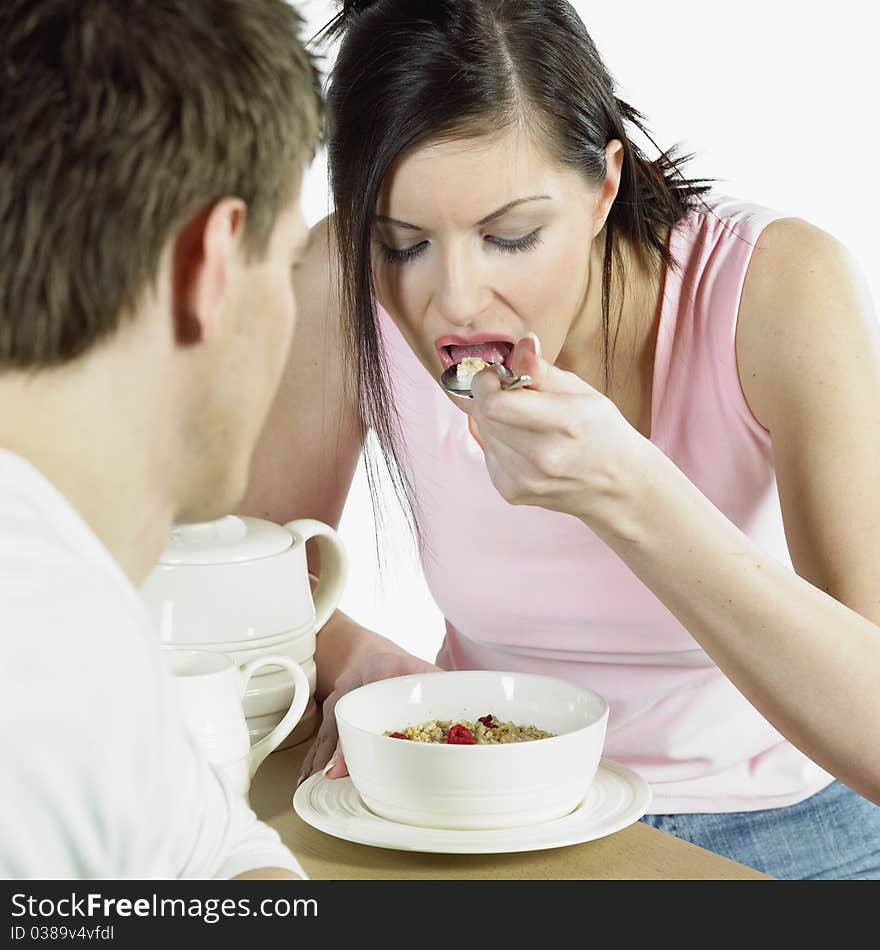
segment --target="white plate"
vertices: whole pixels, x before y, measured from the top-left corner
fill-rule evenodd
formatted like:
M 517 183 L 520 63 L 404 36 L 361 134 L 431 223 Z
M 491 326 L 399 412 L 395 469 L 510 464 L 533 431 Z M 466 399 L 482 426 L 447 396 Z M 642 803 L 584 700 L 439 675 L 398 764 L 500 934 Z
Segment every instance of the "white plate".
M 308 824 L 332 836 L 366 845 L 398 850 L 453 854 L 502 853 L 540 850 L 582 843 L 611 834 L 635 822 L 645 814 L 652 797 L 650 787 L 641 776 L 617 762 L 602 758 L 586 798 L 574 811 L 564 817 L 540 824 L 517 828 L 467 831 L 418 827 L 386 820 L 369 811 L 359 797 L 350 778 L 329 779 L 317 772 L 298 787 L 293 798 L 293 806 L 300 818 Z

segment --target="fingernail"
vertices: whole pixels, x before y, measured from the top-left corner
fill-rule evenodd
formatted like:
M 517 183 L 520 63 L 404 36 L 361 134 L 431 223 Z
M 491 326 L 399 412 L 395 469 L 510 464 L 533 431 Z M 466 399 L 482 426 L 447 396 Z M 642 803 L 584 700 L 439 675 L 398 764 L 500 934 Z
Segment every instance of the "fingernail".
M 541 346 L 540 341 L 538 337 L 533 331 L 529 331 L 525 336 L 525 338 L 531 338 L 534 342 L 536 356 L 541 357 Z
M 322 775 L 327 776 L 328 772 L 337 764 L 337 759 L 334 757 L 329 761 L 322 771 Z

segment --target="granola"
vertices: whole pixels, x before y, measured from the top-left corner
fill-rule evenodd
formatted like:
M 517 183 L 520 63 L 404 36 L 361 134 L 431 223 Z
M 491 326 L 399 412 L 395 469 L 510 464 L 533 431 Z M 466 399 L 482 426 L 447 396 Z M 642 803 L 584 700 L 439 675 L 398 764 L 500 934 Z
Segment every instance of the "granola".
M 454 721 L 434 720 L 415 726 L 410 726 L 400 730 L 387 730 L 385 736 L 423 743 L 444 744 L 501 744 L 528 741 L 553 737 L 554 734 L 540 729 L 533 725 L 517 725 L 510 721 L 502 722 L 496 719 L 491 713 L 473 722 L 462 720 Z
M 488 361 L 478 357 L 464 357 L 456 366 L 456 377 L 459 383 L 465 383 L 469 385 L 473 377 L 489 365 Z

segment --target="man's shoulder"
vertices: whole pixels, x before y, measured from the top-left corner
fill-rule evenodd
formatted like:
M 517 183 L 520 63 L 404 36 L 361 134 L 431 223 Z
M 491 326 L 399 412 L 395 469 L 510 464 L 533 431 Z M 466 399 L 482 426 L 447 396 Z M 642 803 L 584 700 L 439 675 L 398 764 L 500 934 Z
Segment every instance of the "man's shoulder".
M 123 590 L 114 576 L 76 553 L 46 539 L 35 536 L 16 538 L 15 545 L 6 544 L 0 535 L 0 617 L 11 621 L 14 616 L 17 629 L 41 634 L 53 638 L 60 636 L 68 639 L 86 628 L 92 636 L 109 627 L 138 630 L 142 627 L 143 619 L 130 592 Z M 64 632 L 57 626 L 60 618 L 63 622 Z
M 36 619 L 40 614 L 59 610 L 89 613 L 96 609 L 114 612 L 133 606 L 131 590 L 127 590 L 123 575 L 116 569 L 111 558 L 75 512 L 58 497 L 53 497 L 48 486 L 20 479 L 9 482 L 0 478 L 0 611 L 15 609 L 26 610 Z
M 3 800 L 14 802 L 15 823 L 0 821 L 0 837 L 4 837 L 4 853 L 0 859 L 0 874 L 44 875 L 120 874 L 127 865 L 117 843 L 135 841 L 128 812 L 138 787 L 147 782 L 159 759 L 151 712 L 162 698 L 156 675 L 155 647 L 138 614 L 136 598 L 99 559 L 92 559 L 52 531 L 51 524 L 21 517 L 14 526 L 8 507 L 0 506 L 0 592 L 0 751 L 10 766 L 0 779 Z
M 4 657 L 0 678 L 25 700 L 29 683 L 36 703 L 48 684 L 53 682 L 56 693 L 70 695 L 69 686 L 110 700 L 136 688 L 143 675 L 150 638 L 147 619 L 134 591 L 127 589 L 105 563 L 88 558 L 38 519 L 21 514 L 16 520 L 0 504 L 0 629 L 3 633 L 2 650 Z
M 4 658 L 0 666 L 0 709 L 15 721 L 36 721 L 43 711 L 62 718 L 66 703 L 83 728 L 96 725 L 95 710 L 110 711 L 120 722 L 137 702 L 150 701 L 155 690 L 156 648 L 145 607 L 106 552 L 76 515 L 22 460 L 7 457 L 0 474 L 0 552 L 0 649 Z

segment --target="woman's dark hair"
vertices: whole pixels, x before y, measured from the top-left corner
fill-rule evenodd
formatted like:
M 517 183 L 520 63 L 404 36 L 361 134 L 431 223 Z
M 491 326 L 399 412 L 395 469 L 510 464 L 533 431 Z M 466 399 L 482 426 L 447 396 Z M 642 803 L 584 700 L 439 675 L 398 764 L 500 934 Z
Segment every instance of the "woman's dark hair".
M 654 143 L 638 110 L 614 96 L 615 85 L 580 17 L 566 0 L 345 0 L 339 14 L 322 32 L 325 37 L 342 36 L 328 89 L 329 167 L 335 206 L 335 233 L 340 261 L 341 294 L 351 329 L 350 354 L 356 361 L 363 426 L 374 430 L 398 492 L 413 507 L 413 499 L 401 463 L 397 417 L 385 383 L 381 337 L 375 315 L 371 260 L 373 218 L 380 190 L 389 167 L 405 150 L 452 137 L 488 134 L 522 121 L 563 165 L 579 170 L 591 183 L 605 180 L 605 146 L 615 138 L 623 144 L 624 158 L 619 192 L 606 222 L 602 299 L 606 392 L 617 329 L 612 334 L 610 314 L 613 278 L 622 287 L 624 259 L 618 244 L 621 237 L 646 261 L 653 259 L 674 267 L 664 237 L 710 187 L 704 180 L 688 180 L 680 170 L 688 156 L 678 157 L 675 148 L 650 161 L 629 136 L 628 124 Z

